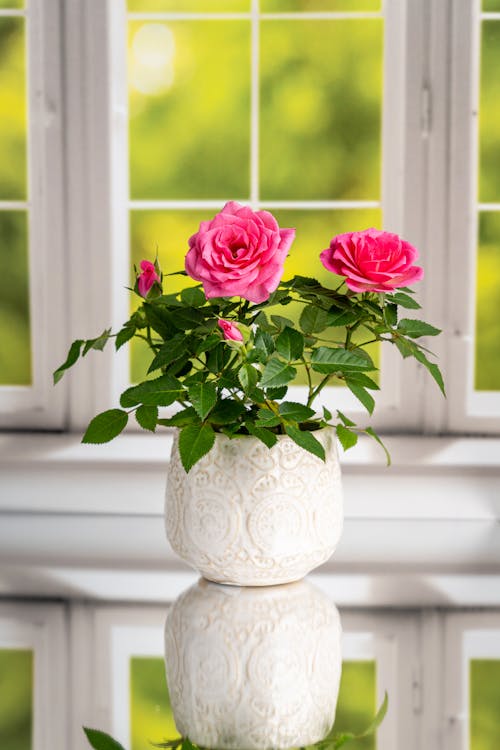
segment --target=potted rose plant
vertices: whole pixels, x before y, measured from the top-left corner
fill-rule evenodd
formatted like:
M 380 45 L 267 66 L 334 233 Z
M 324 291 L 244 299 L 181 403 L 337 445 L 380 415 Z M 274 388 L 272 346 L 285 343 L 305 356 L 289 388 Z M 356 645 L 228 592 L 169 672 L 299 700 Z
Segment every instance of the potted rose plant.
M 361 431 L 381 442 L 371 426 L 360 428 L 344 414 L 316 408 L 322 390 L 330 384 L 345 384 L 371 415 L 378 386 L 372 376 L 376 368 L 365 347 L 375 340 L 396 346 L 403 357 L 413 357 L 425 366 L 444 393 L 442 374 L 418 339 L 439 334 L 440 330 L 418 319 L 401 316 L 398 308 L 419 309 L 408 285 L 421 279 L 424 271 L 416 264 L 417 250 L 397 235 L 372 229 L 337 235 L 320 255 L 321 264 L 332 273 L 332 289 L 309 277 L 297 276 L 283 282 L 284 263 L 296 231 L 280 227 L 272 214 L 229 202 L 212 220 L 203 222 L 189 241 L 184 271 L 176 272 L 199 282 L 170 295 L 162 293 L 163 274 L 157 261 L 142 260 L 133 291 L 142 299 L 139 306 L 116 335 L 107 328 L 97 339 L 74 341 L 65 362 L 54 372 L 55 383 L 78 359 L 92 349 L 101 350 L 114 337 L 116 350 L 136 336 L 146 341 L 152 353 L 147 379 L 123 391 L 120 406 L 96 416 L 89 425 L 82 442 L 103 444 L 121 433 L 132 414 L 143 429 L 154 431 L 159 427 L 177 428 L 169 471 L 167 529 L 172 546 L 207 577 L 226 582 L 255 585 L 295 580 L 325 560 L 332 553 L 341 529 L 340 477 L 336 452 L 336 437 L 345 450 L 355 445 Z M 308 394 L 302 403 L 288 397 L 289 387 L 302 375 Z M 171 416 L 163 416 L 158 409 L 175 404 L 180 408 Z M 368 335 L 360 341 L 360 330 Z

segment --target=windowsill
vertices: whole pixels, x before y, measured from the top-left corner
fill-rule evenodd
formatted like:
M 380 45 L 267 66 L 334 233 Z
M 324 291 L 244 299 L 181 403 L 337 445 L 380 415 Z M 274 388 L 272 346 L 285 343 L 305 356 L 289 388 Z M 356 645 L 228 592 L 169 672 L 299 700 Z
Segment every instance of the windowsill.
M 187 570 L 166 543 L 162 521 L 165 478 L 171 437 L 129 433 L 104 446 L 82 446 L 79 435 L 15 434 L 0 434 L 0 594 L 84 597 L 155 601 L 166 597 L 174 579 Z M 391 436 L 386 439 L 394 464 L 386 469 L 382 451 L 369 439 L 342 457 L 345 510 L 344 534 L 338 549 L 324 568 L 339 602 L 348 605 L 477 605 L 500 606 L 500 438 L 442 438 Z

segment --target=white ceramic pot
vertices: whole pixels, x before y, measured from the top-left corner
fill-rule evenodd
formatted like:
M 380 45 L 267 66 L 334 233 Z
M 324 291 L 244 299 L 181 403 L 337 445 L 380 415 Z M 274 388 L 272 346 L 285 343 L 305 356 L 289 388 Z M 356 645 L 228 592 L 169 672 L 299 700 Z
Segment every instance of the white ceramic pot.
M 174 441 L 168 473 L 165 513 L 167 537 L 173 549 L 188 563 L 208 579 L 218 582 L 246 586 L 274 585 L 298 580 L 331 557 L 341 535 L 343 520 L 341 477 L 335 431 L 330 427 L 313 433 L 325 447 L 326 462 L 299 447 L 287 436 L 279 436 L 276 444 L 270 450 L 252 435 L 231 439 L 218 433 L 213 448 L 186 474 L 179 457 L 177 435 Z
M 166 671 L 173 714 L 179 732 L 201 747 L 246 750 L 264 750 L 307 746 L 324 738 L 333 726 L 341 672 L 341 627 L 338 611 L 329 598 L 306 581 L 266 589 L 229 587 L 201 580 L 177 599 L 170 609 L 165 626 Z

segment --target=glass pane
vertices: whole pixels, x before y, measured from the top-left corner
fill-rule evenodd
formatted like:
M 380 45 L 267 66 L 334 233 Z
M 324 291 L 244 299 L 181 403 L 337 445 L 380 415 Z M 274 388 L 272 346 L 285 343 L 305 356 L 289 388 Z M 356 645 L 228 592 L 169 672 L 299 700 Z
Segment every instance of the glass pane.
M 334 727 L 337 732 L 348 732 L 359 733 L 365 730 L 372 720 L 377 709 L 376 704 L 376 662 L 370 661 L 343 661 L 341 682 Z M 376 740 L 372 735 L 363 739 L 349 743 L 350 750 L 376 750 Z
M 24 0 L 0 0 L 0 9 L 22 9 L 25 5 Z
M 281 227 L 295 227 L 298 232 L 285 266 L 285 280 L 296 274 L 316 277 L 327 286 L 334 287 L 340 283 L 341 277 L 334 276 L 324 268 L 319 259 L 320 252 L 326 248 L 334 235 L 349 231 L 357 231 L 371 227 L 381 228 L 381 210 L 341 210 L 337 211 L 271 210 Z M 156 249 L 164 274 L 184 269 L 184 259 L 188 249 L 188 238 L 198 230 L 199 223 L 210 218 L 215 214 L 215 210 L 191 211 L 131 211 L 131 263 L 138 267 L 142 259 L 154 260 Z M 134 341 L 131 347 L 132 382 L 137 382 L 144 379 L 150 362 L 150 351 L 145 343 Z M 167 294 L 196 282 L 182 277 L 173 277 L 164 280 L 164 289 Z M 369 345 L 366 349 L 378 367 L 380 357 L 378 345 Z M 293 310 L 291 305 L 286 311 L 287 317 L 298 321 L 301 309 Z M 357 341 L 368 340 L 361 329 L 357 334 Z M 370 375 L 377 381 L 377 373 Z M 277 312 L 284 314 L 284 309 L 280 308 Z M 330 334 L 335 339 L 335 331 Z
M 486 659 L 475 659 L 470 661 L 470 750 L 489 750 L 500 747 L 500 660 Z
M 479 197 L 482 202 L 500 202 L 500 134 L 498 125 L 500 118 L 500 80 L 498 73 L 500 66 L 500 21 L 483 21 L 482 26 L 481 59 L 481 79 L 479 121 L 479 149 L 480 153 L 479 174 Z
M 482 212 L 479 218 L 479 244 L 477 268 L 476 301 L 476 338 L 475 367 L 475 389 L 480 390 L 500 390 L 500 311 L 499 307 L 500 293 L 500 213 L 494 212 Z
M 25 23 L 23 18 L 0 17 L 0 184 L 0 200 L 26 199 L 26 99 L 25 76 Z
M 131 195 L 133 199 L 196 199 L 226 197 L 247 197 L 249 193 L 250 91 L 250 21 L 190 21 L 166 23 L 130 22 L 129 30 L 130 173 Z
M 131 728 L 131 750 L 150 750 L 152 742 L 158 743 L 179 736 L 174 723 L 168 692 L 165 674 L 164 659 L 156 657 L 132 657 L 130 661 L 130 706 Z
M 342 20 L 262 22 L 261 63 L 261 137 L 260 166 L 262 199 L 353 199 L 378 199 L 380 190 L 382 71 L 382 21 L 378 19 Z
M 30 750 L 32 746 L 33 692 L 33 654 L 32 650 L 0 649 L 0 747 L 4 750 Z
M 324 12 L 328 11 L 345 12 L 361 11 L 374 12 L 381 10 L 381 0 L 261 0 L 261 11 L 266 12 L 320 11 Z
M 6 272 L 0 275 L 0 385 L 29 385 L 31 381 L 30 324 L 28 278 L 27 219 L 26 212 L 0 211 L 0 265 Z
M 500 0 L 483 0 L 482 5 L 482 10 L 486 12 L 493 12 L 497 11 L 500 12 Z
M 128 0 L 127 6 L 129 11 L 134 12 L 163 12 L 167 11 L 182 12 L 246 12 L 250 11 L 250 0 Z

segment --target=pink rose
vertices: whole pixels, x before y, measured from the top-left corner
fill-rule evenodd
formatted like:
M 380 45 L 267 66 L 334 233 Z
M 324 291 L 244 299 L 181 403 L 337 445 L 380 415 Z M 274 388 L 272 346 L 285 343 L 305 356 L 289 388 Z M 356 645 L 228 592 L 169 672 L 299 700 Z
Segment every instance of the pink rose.
M 225 339 L 235 341 L 243 341 L 243 336 L 239 329 L 237 325 L 229 321 L 223 319 L 219 319 L 218 322 L 219 327 L 221 328 Z
M 346 283 L 349 289 L 355 292 L 392 292 L 395 288 L 408 285 L 423 278 L 423 268 L 412 265 L 418 256 L 418 250 L 397 235 L 371 228 L 363 231 L 341 234 L 332 239 L 329 247 L 320 254 L 321 261 L 326 268 L 336 274 L 346 276 Z
M 239 296 L 255 303 L 264 302 L 277 287 L 282 277 L 284 260 L 295 236 L 295 229 L 280 229 L 273 215 L 266 211 L 254 211 L 235 202 L 228 202 L 221 211 L 211 221 L 201 222 L 199 231 L 188 240 L 190 248 L 185 258 L 185 269 L 189 276 L 203 283 L 206 298 Z
M 137 286 L 139 294 L 144 298 L 146 298 L 151 288 L 156 282 L 161 283 L 161 280 L 156 271 L 155 265 L 149 261 L 143 259 L 140 264 L 140 268 L 142 269 L 142 273 L 137 278 Z

